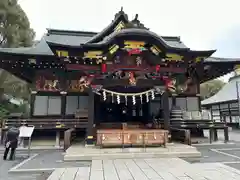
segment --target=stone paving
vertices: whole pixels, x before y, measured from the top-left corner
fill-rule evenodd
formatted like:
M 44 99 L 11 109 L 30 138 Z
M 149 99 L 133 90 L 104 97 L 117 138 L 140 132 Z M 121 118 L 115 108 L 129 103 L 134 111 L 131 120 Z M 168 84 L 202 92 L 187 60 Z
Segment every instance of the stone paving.
M 153 159 L 127 159 L 105 160 L 93 160 L 91 167 L 71 168 L 64 168 L 56 169 L 50 176 L 47 180 L 79 180 L 77 179 L 86 180 L 224 180 L 240 180 L 240 171 L 230 167 L 224 165 L 220 163 L 203 163 L 191 164 L 185 161 L 178 158 L 155 158 Z
M 207 177 L 211 175 L 208 179 L 212 180 L 213 178 L 221 180 L 220 175 L 226 180 L 240 179 L 237 175 L 239 174 L 240 166 L 240 131 L 232 131 L 229 138 L 234 140 L 234 144 L 213 144 L 205 146 L 200 144 L 196 147 L 202 154 L 202 158 L 184 158 L 173 165 L 168 165 L 163 161 L 168 159 L 153 159 L 158 162 L 147 168 L 141 168 L 140 174 L 138 170 L 139 166 L 130 166 L 134 163 L 138 165 L 137 160 L 133 159 L 128 160 L 134 162 L 124 162 L 121 164 L 125 165 L 125 169 L 129 166 L 133 168 L 128 170 L 128 174 L 124 175 L 124 169 L 117 175 L 128 176 L 130 172 L 129 180 L 133 179 L 131 172 L 135 170 L 140 175 L 136 175 L 136 178 L 146 176 L 146 178 L 153 177 L 151 180 L 164 180 L 163 177 L 168 177 L 169 180 L 177 180 L 173 173 L 176 175 L 180 175 L 183 171 L 185 176 L 180 176 L 180 179 L 187 179 L 189 180 L 192 174 L 197 180 L 206 180 L 206 178 L 202 178 L 196 177 L 199 174 L 206 174 Z M 45 147 L 34 147 L 31 151 L 32 154 L 38 154 L 35 158 L 23 164 L 17 168 L 17 169 L 23 172 L 13 173 L 9 171 L 15 166 L 22 162 L 27 158 L 27 150 L 25 149 L 18 148 L 16 161 L 2 161 L 3 147 L 0 146 L 0 180 L 46 180 L 55 167 L 60 171 L 66 171 L 65 176 L 62 176 L 62 179 L 70 173 L 75 174 L 78 170 L 78 176 L 83 176 L 83 178 L 78 178 L 84 180 L 84 174 L 91 170 L 91 162 L 81 162 L 83 161 L 67 162 L 63 162 L 64 151 L 51 149 L 53 150 L 45 150 Z M 115 170 L 108 167 L 112 164 L 114 168 L 117 167 L 114 162 L 120 160 L 114 160 L 111 164 L 111 160 L 107 160 L 103 167 L 102 173 L 104 173 L 105 180 L 112 180 L 109 174 L 104 171 L 104 166 L 108 168 L 112 171 Z M 94 176 L 89 175 L 89 179 L 91 176 L 91 180 L 94 180 Z M 232 174 L 227 177 L 224 176 L 230 172 Z M 215 152 L 210 149 L 217 149 L 219 152 Z M 219 139 L 223 139 L 221 133 L 219 135 Z M 150 159 L 143 159 L 147 162 L 150 162 Z M 150 174 L 155 170 L 156 173 Z M 179 162 L 184 162 L 184 165 L 183 165 Z M 99 175 L 97 179 L 101 180 Z M 50 170 L 44 171 L 45 168 Z M 70 167 L 71 171 L 67 172 Z M 28 170 L 34 170 L 32 171 L 25 172 Z M 121 180 L 125 178 L 117 178 Z M 121 165 L 117 166 L 121 168 Z M 79 173 L 83 171 L 84 173 Z
M 9 172 L 10 170 L 18 165 L 28 158 L 27 153 L 27 151 L 18 150 L 17 154 L 16 155 L 16 159 L 13 161 L 3 161 L 2 157 L 4 153 L 0 151 L 0 180 L 46 180 L 49 175 L 49 170 L 57 168 L 66 167 L 75 167 L 90 166 L 88 165 L 92 162 L 64 162 L 63 159 L 62 151 L 58 150 L 35 150 L 34 149 L 33 154 L 38 154 L 37 156 L 18 167 L 17 170 L 23 170 L 19 173 L 15 173 Z M 46 171 L 42 169 L 46 169 L 48 171 Z M 34 171 L 29 171 L 29 170 L 33 170 Z

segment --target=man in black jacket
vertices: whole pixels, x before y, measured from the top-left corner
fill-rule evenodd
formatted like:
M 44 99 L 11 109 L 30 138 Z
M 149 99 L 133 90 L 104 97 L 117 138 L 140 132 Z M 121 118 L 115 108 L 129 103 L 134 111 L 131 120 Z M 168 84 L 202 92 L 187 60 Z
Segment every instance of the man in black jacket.
M 17 146 L 18 146 L 18 137 L 20 133 L 19 129 L 15 127 L 13 127 L 9 129 L 6 135 L 5 145 L 5 149 L 3 159 L 6 160 L 7 158 L 8 153 L 11 148 L 11 150 L 9 160 L 13 160 Z

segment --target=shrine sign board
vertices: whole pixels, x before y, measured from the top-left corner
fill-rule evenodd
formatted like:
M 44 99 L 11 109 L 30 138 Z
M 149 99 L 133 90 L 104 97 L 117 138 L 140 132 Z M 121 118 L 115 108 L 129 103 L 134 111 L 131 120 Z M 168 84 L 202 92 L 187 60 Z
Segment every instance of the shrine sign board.
M 31 137 L 35 127 L 33 126 L 28 127 L 26 126 L 21 126 L 19 129 L 20 132 L 19 137 L 31 138 L 29 137 Z

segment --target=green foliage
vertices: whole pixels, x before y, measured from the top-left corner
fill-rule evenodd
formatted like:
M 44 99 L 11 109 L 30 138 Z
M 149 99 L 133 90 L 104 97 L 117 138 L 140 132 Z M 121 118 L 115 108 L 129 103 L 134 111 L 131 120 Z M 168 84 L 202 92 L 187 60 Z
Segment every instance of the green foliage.
M 4 118 L 9 112 L 3 105 L 0 105 L 0 119 Z
M 33 42 L 33 40 L 35 36 L 35 32 L 30 28 L 30 24 L 28 19 L 25 13 L 17 2 L 17 0 L 0 0 L 0 47 L 14 47 L 27 46 L 31 46 Z
M 223 81 L 217 79 L 213 79 L 215 80 L 208 81 L 204 83 L 203 82 L 200 86 L 200 91 L 201 97 L 202 99 L 206 99 L 216 94 L 225 84 Z
M 0 48 L 10 48 L 25 47 L 30 46 L 34 43 L 35 32 L 30 28 L 30 24 L 28 19 L 25 13 L 20 6 L 16 0 L 0 0 Z M 30 85 L 4 70 L 0 70 L 0 104 L 1 102 L 0 111 L 0 119 L 6 115 L 6 111 L 7 112 L 25 111 L 23 109 L 10 103 L 9 102 L 5 103 L 3 98 L 3 94 L 9 94 L 17 98 L 21 98 L 28 101 L 30 92 L 29 86 Z
M 0 70 L 0 96 L 4 95 L 3 94 L 3 93 L 11 95 L 17 98 L 22 98 L 20 99 L 28 100 L 29 98 L 30 90 L 29 86 L 30 86 L 28 83 L 21 80 L 15 76 L 11 74 L 4 70 Z

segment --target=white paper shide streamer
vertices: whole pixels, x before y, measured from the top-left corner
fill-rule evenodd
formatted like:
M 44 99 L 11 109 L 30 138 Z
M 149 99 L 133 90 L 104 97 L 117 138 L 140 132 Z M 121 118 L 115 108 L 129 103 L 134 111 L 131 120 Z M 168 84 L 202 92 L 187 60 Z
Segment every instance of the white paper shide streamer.
M 140 100 L 142 105 L 142 103 L 143 97 L 141 96 L 143 95 L 140 95 Z
M 136 97 L 134 96 L 132 96 L 132 101 L 135 106 L 136 103 Z
M 117 103 L 120 104 L 120 97 L 121 96 L 117 95 Z
M 146 102 L 149 102 L 149 95 L 150 94 L 146 93 Z
M 156 98 L 155 97 L 154 91 L 151 91 L 151 96 L 152 100 Z
M 112 101 L 113 104 L 114 102 L 114 95 L 115 94 L 111 93 Z
M 103 99 L 105 102 L 107 98 L 106 97 L 106 93 L 107 92 L 103 91 Z

